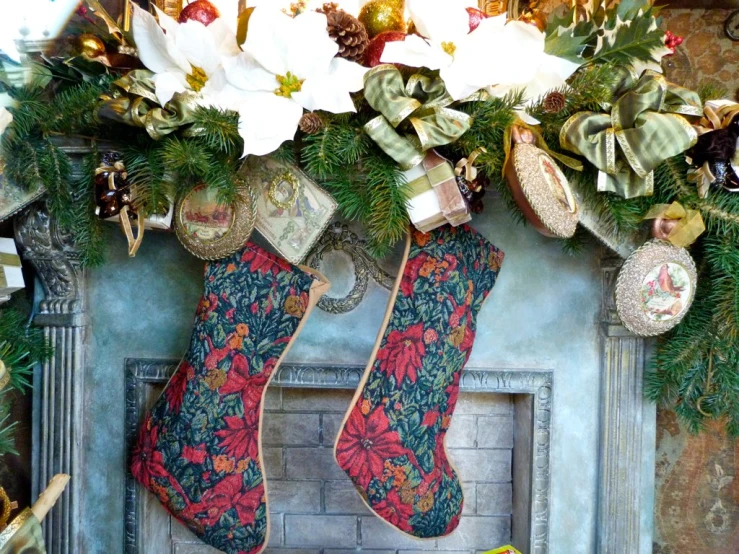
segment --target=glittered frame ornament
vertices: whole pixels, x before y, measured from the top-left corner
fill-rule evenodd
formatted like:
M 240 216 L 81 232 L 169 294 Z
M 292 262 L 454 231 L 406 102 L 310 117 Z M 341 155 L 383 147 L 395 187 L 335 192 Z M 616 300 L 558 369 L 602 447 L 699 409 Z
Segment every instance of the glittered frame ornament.
M 215 260 L 229 256 L 242 247 L 252 234 L 256 223 L 256 200 L 252 191 L 246 187 L 241 187 L 233 204 L 225 204 L 218 201 L 216 189 L 202 184 L 195 187 L 178 201 L 175 211 L 175 229 L 177 237 L 186 249 L 196 257 L 208 260 Z
M 655 336 L 666 332 L 675 327 L 683 318 L 688 311 L 694 299 L 697 285 L 697 271 L 694 261 L 686 249 L 676 247 L 664 240 L 651 240 L 638 249 L 626 260 L 618 275 L 615 294 L 617 312 L 625 327 L 639 336 Z
M 505 169 L 506 180 L 516 203 L 530 224 L 540 233 L 548 237 L 569 238 L 575 233 L 579 219 L 577 203 L 566 178 L 552 157 L 544 151 L 533 144 L 526 142 L 515 144 Z

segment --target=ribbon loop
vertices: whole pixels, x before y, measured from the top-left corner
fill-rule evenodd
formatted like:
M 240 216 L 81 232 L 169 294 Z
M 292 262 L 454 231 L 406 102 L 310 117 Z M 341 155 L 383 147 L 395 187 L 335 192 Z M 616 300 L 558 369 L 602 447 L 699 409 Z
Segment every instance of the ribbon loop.
M 705 225 L 700 212 L 696 210 L 686 209 L 678 202 L 674 202 L 671 204 L 655 204 L 644 217 L 645 220 L 652 219 L 660 219 L 676 222 L 668 233 L 666 239 L 675 246 L 684 248 L 689 246 L 694 243 L 697 239 L 705 230 Z
M 367 123 L 364 128 L 372 139 L 405 170 L 418 165 L 424 158 L 425 152 L 436 147 L 448 144 L 456 140 L 470 128 L 471 116 L 448 107 L 452 102 L 441 79 L 419 74 L 413 75 L 405 85 L 399 70 L 394 65 L 384 64 L 374 68 L 365 75 L 365 97 L 372 108 L 382 114 Z
M 610 114 L 583 112 L 574 115 L 564 125 L 560 134 L 560 143 L 562 147 L 586 158 L 601 171 L 598 181 L 598 190 L 614 192 L 625 198 L 651 195 L 653 191 L 653 171 L 665 160 L 689 149 L 697 140 L 697 133 L 682 115 L 698 116 L 702 113 L 700 99 L 696 93 L 667 82 L 662 75 L 649 70 L 644 72 L 639 80 L 630 87 L 633 80 L 628 74 L 615 89 L 621 92 L 610 108 Z

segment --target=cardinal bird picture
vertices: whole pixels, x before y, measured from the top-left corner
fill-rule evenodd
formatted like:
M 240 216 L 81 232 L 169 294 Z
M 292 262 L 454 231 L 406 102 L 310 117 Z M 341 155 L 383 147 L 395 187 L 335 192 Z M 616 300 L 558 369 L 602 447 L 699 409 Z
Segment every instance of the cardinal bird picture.
M 674 295 L 676 293 L 684 291 L 684 287 L 676 287 L 671 276 L 670 276 L 668 264 L 663 264 L 660 268 L 658 278 L 658 282 L 661 289 L 663 291 Z
M 652 270 L 645 281 L 642 291 L 642 306 L 646 314 L 651 318 L 658 321 L 670 319 L 680 314 L 684 308 L 683 296 L 689 295 L 689 282 L 681 267 L 674 264 L 665 263 Z

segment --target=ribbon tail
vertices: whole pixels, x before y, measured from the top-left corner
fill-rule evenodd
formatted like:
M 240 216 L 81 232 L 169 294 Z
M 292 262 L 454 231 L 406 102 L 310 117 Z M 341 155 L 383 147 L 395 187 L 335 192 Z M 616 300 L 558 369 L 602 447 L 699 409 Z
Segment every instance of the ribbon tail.
M 376 142 L 381 149 L 397 162 L 402 170 L 407 170 L 417 165 L 422 162 L 424 158 L 424 151 L 407 138 L 400 135 L 392 126 L 384 116 L 378 116 L 367 123 L 364 127 L 365 132 Z

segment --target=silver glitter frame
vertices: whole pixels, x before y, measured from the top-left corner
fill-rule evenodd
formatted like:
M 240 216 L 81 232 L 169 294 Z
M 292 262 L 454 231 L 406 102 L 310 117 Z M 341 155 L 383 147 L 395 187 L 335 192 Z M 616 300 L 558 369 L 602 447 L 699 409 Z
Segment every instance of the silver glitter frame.
M 695 296 L 697 281 L 697 271 L 694 261 L 686 249 L 674 246 L 668 242 L 654 239 L 648 242 L 638 249 L 627 259 L 618 275 L 615 293 L 618 314 L 624 326 L 632 332 L 640 336 L 655 336 L 666 332 L 675 327 L 683 318 L 689 310 Z M 645 278 L 655 267 L 665 263 L 673 263 L 682 267 L 688 274 L 691 285 L 691 292 L 681 312 L 673 318 L 663 321 L 656 321 L 651 319 L 645 314 L 640 296 L 640 292 Z

